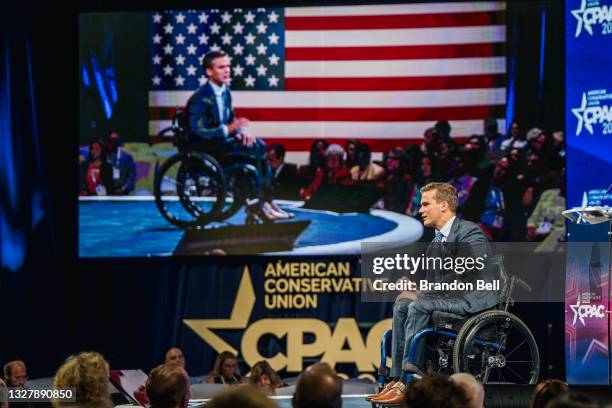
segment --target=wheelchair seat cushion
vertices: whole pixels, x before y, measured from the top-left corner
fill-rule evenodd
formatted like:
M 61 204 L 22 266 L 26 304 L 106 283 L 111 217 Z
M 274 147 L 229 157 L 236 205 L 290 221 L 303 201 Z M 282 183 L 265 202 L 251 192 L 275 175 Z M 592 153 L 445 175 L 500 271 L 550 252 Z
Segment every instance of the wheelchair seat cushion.
M 433 326 L 437 328 L 450 329 L 454 329 L 460 327 L 462 323 L 470 317 L 470 315 L 460 315 L 448 312 L 438 311 L 434 311 L 431 318 L 433 323 Z

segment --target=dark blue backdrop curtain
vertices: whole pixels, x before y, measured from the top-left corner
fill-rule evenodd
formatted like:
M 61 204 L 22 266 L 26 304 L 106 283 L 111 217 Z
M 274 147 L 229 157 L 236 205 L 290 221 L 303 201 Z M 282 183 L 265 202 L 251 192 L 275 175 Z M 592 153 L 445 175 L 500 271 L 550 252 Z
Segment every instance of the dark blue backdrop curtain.
M 148 369 L 160 362 L 167 347 L 185 342 L 187 333 L 180 320 L 186 313 L 187 293 L 220 273 L 219 267 L 230 265 L 241 268 L 249 259 L 129 259 L 77 260 L 78 135 L 78 46 L 77 11 L 64 6 L 31 0 L 16 6 L 0 5 L 0 163 L 1 229 L 0 320 L 3 326 L 0 341 L 0 364 L 19 356 L 27 361 L 30 377 L 50 376 L 68 354 L 84 350 L 97 350 L 103 353 L 115 367 Z M 540 85 L 541 30 L 543 2 L 508 2 L 508 32 L 510 56 L 516 63 L 514 114 L 524 128 L 536 125 L 562 129 L 563 105 L 560 95 L 562 72 L 562 11 L 558 2 L 547 2 L 543 81 Z M 331 306 L 321 311 L 320 319 L 334 322 L 338 316 L 353 313 L 350 306 Z M 210 361 L 211 350 L 191 356 L 194 373 L 209 370 L 201 366 Z M 94 6 L 101 10 L 121 9 L 128 6 L 113 2 Z M 389 316 L 389 304 L 376 310 L 381 318 Z M 562 339 L 562 312 L 560 332 L 552 332 L 552 338 Z M 551 352 L 551 357 L 543 356 L 543 366 L 559 354 Z M 538 94 L 543 111 L 537 114 Z M 168 8 L 180 8 L 176 3 L 166 3 Z M 217 307 L 218 298 L 210 305 Z
M 508 85 L 507 128 L 516 119 L 524 132 L 533 127 L 540 127 L 550 132 L 564 129 L 564 90 L 564 44 L 563 1 L 548 0 L 544 1 L 507 1 L 507 42 L 508 48 L 507 61 Z
M 49 205 L 48 180 L 45 176 L 45 153 L 40 140 L 37 87 L 33 62 L 31 4 L 27 3 L 4 5 L 0 15 L 0 242 L 1 251 L 0 296 L 2 330 L 0 349 L 0 358 L 3 362 L 10 358 L 27 357 L 48 368 L 51 355 L 38 345 L 41 339 L 53 332 L 64 331 L 65 320 L 55 313 L 61 310 L 61 303 L 54 304 L 55 295 L 62 295 L 62 273 L 50 261 L 57 249 L 52 216 Z

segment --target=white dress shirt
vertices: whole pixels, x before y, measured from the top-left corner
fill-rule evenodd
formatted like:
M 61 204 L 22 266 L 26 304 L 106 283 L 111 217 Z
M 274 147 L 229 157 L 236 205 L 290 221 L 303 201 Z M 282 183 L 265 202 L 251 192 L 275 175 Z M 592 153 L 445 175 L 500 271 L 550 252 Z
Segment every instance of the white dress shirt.
M 214 83 L 210 81 L 212 88 L 216 98 L 217 103 L 220 122 L 225 136 L 227 136 L 228 132 L 227 125 L 223 123 L 225 108 L 226 110 L 225 104 L 224 93 L 226 92 L 227 88 L 225 84 L 219 86 Z
M 439 231 L 435 230 L 443 235 L 443 237 L 441 242 L 446 242 L 451 230 L 452 225 L 456 217 L 457 216 L 452 216 Z

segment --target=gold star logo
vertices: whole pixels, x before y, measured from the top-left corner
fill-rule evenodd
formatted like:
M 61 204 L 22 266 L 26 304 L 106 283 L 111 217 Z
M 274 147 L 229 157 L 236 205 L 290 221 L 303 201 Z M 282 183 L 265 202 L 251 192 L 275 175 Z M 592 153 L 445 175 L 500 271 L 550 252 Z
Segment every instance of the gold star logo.
M 247 327 L 256 299 L 254 290 L 248 268 L 245 266 L 234 305 L 229 319 L 185 319 L 182 321 L 214 349 L 218 353 L 225 351 L 230 351 L 236 355 L 239 352 L 215 333 L 211 329 L 244 329 Z

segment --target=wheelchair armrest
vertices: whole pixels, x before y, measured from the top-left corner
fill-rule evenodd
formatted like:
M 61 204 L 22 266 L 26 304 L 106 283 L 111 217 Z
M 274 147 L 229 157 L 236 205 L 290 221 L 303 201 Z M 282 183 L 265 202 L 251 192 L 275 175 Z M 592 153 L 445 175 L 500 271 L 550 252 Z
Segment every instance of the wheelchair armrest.
M 175 133 L 175 128 L 172 126 L 165 128 L 158 132 L 157 136 L 160 137 L 174 137 Z M 170 136 L 166 136 L 170 133 L 171 134 Z
M 528 292 L 531 292 L 532 290 L 529 284 L 528 284 L 523 280 L 519 278 L 515 277 L 513 277 L 514 282 L 524 290 Z

